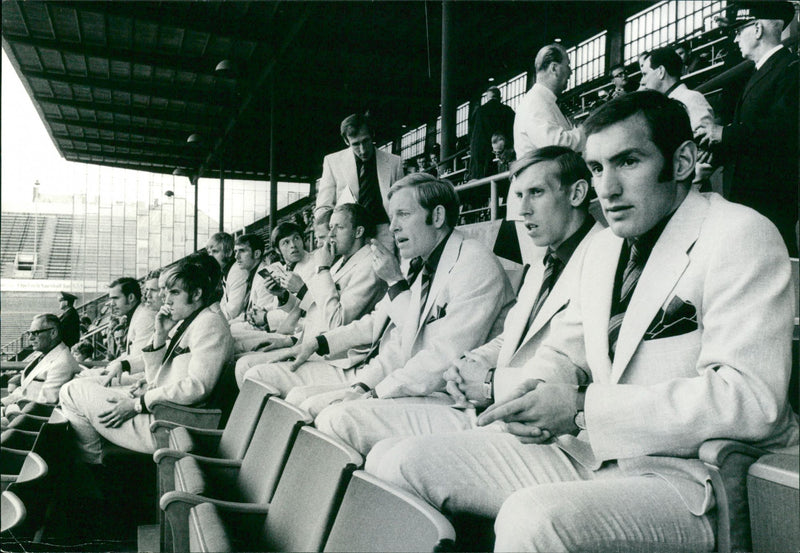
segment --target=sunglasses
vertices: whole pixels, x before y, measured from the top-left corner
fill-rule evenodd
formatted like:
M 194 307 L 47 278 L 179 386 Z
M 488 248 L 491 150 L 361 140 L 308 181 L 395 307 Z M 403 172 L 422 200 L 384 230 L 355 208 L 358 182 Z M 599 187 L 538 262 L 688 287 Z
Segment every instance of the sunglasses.
M 28 331 L 27 330 L 26 335 L 30 337 L 34 337 L 39 335 L 43 333 L 55 329 L 52 327 L 49 328 L 46 328 L 32 331 Z

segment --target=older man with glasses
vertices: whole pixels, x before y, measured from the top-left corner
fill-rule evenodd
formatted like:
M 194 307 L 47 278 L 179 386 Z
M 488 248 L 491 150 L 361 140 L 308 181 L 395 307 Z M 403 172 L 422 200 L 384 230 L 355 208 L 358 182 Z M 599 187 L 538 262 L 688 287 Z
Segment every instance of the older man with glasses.
M 22 372 L 19 385 L 12 389 L 13 383 L 9 385 L 10 394 L 2 399 L 3 417 L 18 410 L 17 403 L 23 399 L 40 403 L 54 404 L 58 402 L 60 388 L 81 370 L 71 353 L 70 350 L 62 340 L 58 316 L 51 314 L 42 314 L 35 316 L 26 335 L 35 351 L 29 358 L 29 363 Z

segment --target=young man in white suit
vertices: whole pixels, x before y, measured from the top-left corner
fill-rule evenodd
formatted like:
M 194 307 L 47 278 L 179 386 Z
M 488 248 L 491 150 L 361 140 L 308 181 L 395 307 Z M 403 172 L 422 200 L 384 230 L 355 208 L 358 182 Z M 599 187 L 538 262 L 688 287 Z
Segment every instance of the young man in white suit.
M 731 438 L 770 448 L 798 444 L 798 425 L 787 401 L 793 309 L 788 253 L 775 226 L 755 211 L 729 202 L 715 194 L 703 195 L 689 190 L 697 155 L 687 114 L 679 103 L 653 91 L 638 91 L 607 103 L 586 120 L 586 159 L 610 229 L 597 234 L 587 249 L 577 289 L 567 309 L 553 320 L 550 335 L 524 369 L 530 378 L 478 417 L 478 425 L 496 428 L 403 440 L 382 455 L 380 465 L 366 468 L 417 493 L 441 509 L 495 517 L 496 551 L 596 550 L 619 543 L 648 549 L 660 543 L 694 551 L 714 549 L 714 496 L 707 467 L 697 458 L 700 445 L 708 439 Z
M 369 312 L 386 291 L 385 282 L 378 277 L 373 268 L 371 251 L 368 242 L 374 235 L 375 229 L 361 205 L 350 203 L 338 205 L 332 212 L 328 237 L 320 248 L 313 253 L 313 274 L 306 283 L 306 290 L 301 296 L 291 295 L 282 308 L 288 311 L 291 319 L 296 320 L 305 312 L 302 340 L 314 340 L 318 334 L 347 324 Z M 240 387 L 247 375 L 252 371 L 253 377 L 258 381 L 259 367 L 281 357 L 283 353 L 280 349 L 292 346 L 298 340 L 293 336 L 272 333 L 263 335 L 262 352 L 247 353 L 236 361 L 236 381 Z
M 357 203 L 363 206 L 372 217 L 375 225 L 377 238 L 389 251 L 393 249 L 392 236 L 388 229 L 389 191 L 392 184 L 403 177 L 402 161 L 400 157 L 375 148 L 373 128 L 368 117 L 361 114 L 352 114 L 343 120 L 340 127 L 341 136 L 348 148 L 324 157 L 323 170 L 317 195 L 315 214 L 343 203 Z
M 321 412 L 315 422 L 317 428 L 344 441 L 366 455 L 375 443 L 383 438 L 465 430 L 475 427 L 475 405 L 480 411 L 491 403 L 494 391 L 515 386 L 514 375 L 532 356 L 549 332 L 551 319 L 569 303 L 569 296 L 577 281 L 578 271 L 583 253 L 591 237 L 602 228 L 588 213 L 591 174 L 580 155 L 565 147 L 549 146 L 530 152 L 512 165 L 511 193 L 518 197 L 528 234 L 537 247 L 548 247 L 546 262 L 534 266 L 528 271 L 516 303 L 505 320 L 503 333 L 487 343 L 465 353 L 451 364 L 445 373 L 448 393 L 438 392 L 431 396 L 381 401 L 368 400 L 332 405 Z
M 103 439 L 128 449 L 151 454 L 156 445 L 149 428 L 154 417 L 149 413 L 156 403 L 167 401 L 183 405 L 197 405 L 207 400 L 220 377 L 225 365 L 232 361 L 233 343 L 227 323 L 219 311 L 210 309 L 219 282 L 198 262 L 184 261 L 166 277 L 166 299 L 155 317 L 155 326 L 150 344 L 142 350 L 148 378 L 142 386 L 106 388 L 92 379 L 79 379 L 62 388 L 60 398 L 62 409 L 74 432 L 82 460 L 92 465 L 103 464 Z
M 295 357 L 294 363 L 274 363 L 261 373 L 261 379 L 285 393 L 297 386 L 288 397 L 289 401 L 301 403 L 314 414 L 331 402 L 366 397 L 399 397 L 430 394 L 444 389 L 443 372 L 462 352 L 477 346 L 496 334 L 496 325 L 502 323 L 506 307 L 513 299 L 510 284 L 496 257 L 479 242 L 467 238 L 454 228 L 459 212 L 458 198 L 452 184 L 422 172 L 404 178 L 393 185 L 390 195 L 391 228 L 401 257 L 410 261 L 409 273 L 404 276 L 396 258 L 376 241 L 371 244 L 374 270 L 389 286 L 388 292 L 371 313 L 347 325 L 324 333 L 289 349 L 286 357 Z M 312 354 L 347 354 L 344 360 L 329 362 L 308 360 Z
M 22 372 L 19 386 L 13 389 L 2 401 L 4 416 L 16 410 L 12 405 L 23 399 L 45 404 L 57 404 L 60 387 L 69 381 L 81 370 L 68 348 L 61 339 L 59 318 L 51 313 L 34 316 L 27 334 L 36 353 Z

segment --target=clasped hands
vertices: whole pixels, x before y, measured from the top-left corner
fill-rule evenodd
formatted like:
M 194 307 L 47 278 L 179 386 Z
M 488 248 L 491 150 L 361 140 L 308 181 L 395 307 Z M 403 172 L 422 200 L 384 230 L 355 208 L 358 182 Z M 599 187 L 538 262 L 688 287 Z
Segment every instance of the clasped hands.
M 521 442 L 539 444 L 547 442 L 557 435 L 572 434 L 578 430 L 574 422 L 575 408 L 577 396 L 577 386 L 567 384 L 547 383 L 538 379 L 531 379 L 521 383 L 512 394 L 512 399 L 491 405 L 491 399 L 486 397 L 486 376 L 493 365 L 488 359 L 474 352 L 466 352 L 463 356 L 455 361 L 445 372 L 446 390 L 454 399 L 456 408 L 463 408 L 469 403 L 478 407 L 489 406 L 477 419 L 478 426 L 486 426 L 498 421 L 505 423 L 505 430 L 518 437 Z

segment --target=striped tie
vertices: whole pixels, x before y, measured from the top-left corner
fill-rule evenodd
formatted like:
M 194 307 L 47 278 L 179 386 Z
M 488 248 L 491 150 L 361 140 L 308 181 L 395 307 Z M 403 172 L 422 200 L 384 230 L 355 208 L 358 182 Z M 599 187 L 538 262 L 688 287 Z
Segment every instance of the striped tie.
M 630 255 L 624 271 L 622 281 L 619 300 L 620 312 L 612 316 L 609 321 L 608 336 L 609 334 L 609 357 L 613 361 L 620 330 L 630 298 L 635 288 L 643 269 L 641 250 L 637 246 L 635 242 L 631 242 Z
M 516 348 L 520 346 L 542 306 L 549 295 L 562 270 L 562 265 L 561 260 L 557 257 L 548 249 L 544 259 L 545 269 L 543 274 L 542 283 L 537 298 L 529 316 L 526 326 L 520 337 L 520 341 Z
M 420 280 L 421 287 L 420 296 L 420 317 L 422 317 L 430 290 L 431 279 L 431 274 L 428 270 L 427 265 L 423 265 L 422 269 L 419 276 Z

